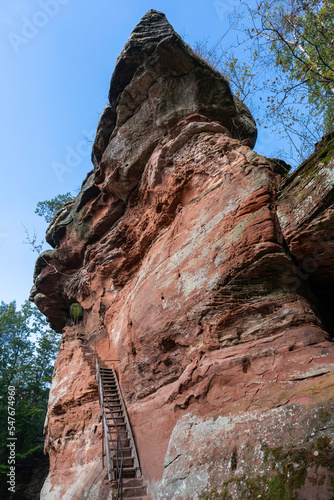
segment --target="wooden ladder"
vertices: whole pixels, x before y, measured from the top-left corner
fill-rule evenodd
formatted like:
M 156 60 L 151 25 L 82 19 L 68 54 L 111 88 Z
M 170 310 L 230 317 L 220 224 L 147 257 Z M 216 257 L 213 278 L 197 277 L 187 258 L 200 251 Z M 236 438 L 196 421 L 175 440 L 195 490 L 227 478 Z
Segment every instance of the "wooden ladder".
M 123 481 L 125 480 L 125 489 L 127 489 L 128 478 L 141 478 L 141 472 L 135 443 L 124 401 L 115 370 L 112 365 L 105 367 L 105 362 L 100 362 L 96 357 L 96 372 L 98 384 L 100 404 L 102 413 L 104 435 L 108 472 L 108 479 L 114 483 L 117 490 L 115 497 L 117 499 L 123 499 Z M 145 493 L 141 488 L 141 494 Z M 138 494 L 140 485 L 138 483 Z M 126 497 L 129 496 L 124 492 Z

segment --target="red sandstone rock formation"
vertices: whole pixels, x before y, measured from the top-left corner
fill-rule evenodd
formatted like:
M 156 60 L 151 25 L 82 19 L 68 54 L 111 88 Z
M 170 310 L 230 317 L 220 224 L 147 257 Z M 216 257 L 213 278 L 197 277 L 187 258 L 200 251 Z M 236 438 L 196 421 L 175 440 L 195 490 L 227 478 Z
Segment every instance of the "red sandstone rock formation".
M 192 54 L 161 14 L 151 10 L 136 28 L 116 64 L 109 96 L 110 101 L 100 121 L 93 150 L 94 171 L 88 176 L 78 197 L 55 216 L 46 237 L 55 248 L 38 258 L 32 297 L 57 330 L 63 329 L 63 341 L 55 366 L 46 427 L 46 450 L 50 455 L 50 473 L 41 494 L 46 500 L 108 498 L 110 492 L 101 463 L 101 421 L 92 356 L 95 345 L 101 359 L 114 360 L 132 424 L 144 477 L 149 481 L 152 498 L 161 499 L 241 498 L 333 499 L 333 395 L 334 347 L 329 337 L 332 316 L 333 278 L 333 138 L 326 137 L 311 159 L 283 181 L 274 164 L 251 149 L 257 132 L 251 115 L 233 97 L 226 82 Z M 82 323 L 71 326 L 67 311 L 72 302 L 79 302 L 84 310 Z

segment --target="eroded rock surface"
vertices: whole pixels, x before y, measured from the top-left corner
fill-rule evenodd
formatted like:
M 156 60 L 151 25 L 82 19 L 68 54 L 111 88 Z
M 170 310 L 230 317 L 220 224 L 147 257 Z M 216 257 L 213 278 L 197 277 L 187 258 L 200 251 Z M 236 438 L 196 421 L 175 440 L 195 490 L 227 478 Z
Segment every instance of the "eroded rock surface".
M 296 259 L 296 277 L 295 281 L 297 288 L 307 281 L 318 299 L 318 305 L 328 330 L 334 338 L 334 268 L 333 264 L 334 244 L 334 132 L 328 134 L 316 146 L 313 155 L 298 168 L 283 184 L 279 194 L 277 212 L 282 230 L 292 256 Z
M 277 166 L 251 149 L 256 133 L 249 111 L 239 111 L 226 81 L 195 58 L 161 13 L 150 11 L 135 29 L 118 60 L 111 83 L 110 103 L 101 117 L 93 150 L 94 171 L 89 174 L 77 199 L 65 206 L 55 217 L 48 231 L 48 241 L 56 248 L 38 259 L 32 296 L 57 329 L 64 328 L 62 346 L 56 364 L 48 412 L 46 448 L 50 455 L 51 469 L 41 497 L 49 499 L 108 498 L 109 493 L 100 464 L 101 427 L 92 355 L 95 349 L 103 360 L 113 360 L 120 380 L 138 448 L 142 471 L 150 485 L 152 497 L 159 499 L 242 498 L 312 498 L 333 498 L 333 407 L 334 347 L 328 333 L 328 305 L 323 303 L 317 287 L 307 279 L 300 280 L 298 267 L 307 254 L 309 242 L 331 217 L 333 160 L 322 161 L 321 144 L 312 160 L 317 173 L 310 187 L 307 162 L 283 182 Z M 313 278 L 325 276 L 328 289 L 333 290 L 330 271 L 333 262 L 329 232 L 326 257 Z M 83 306 L 83 321 L 72 325 L 67 311 L 74 301 Z M 237 130 L 230 124 L 239 119 Z M 203 93 L 202 77 L 208 91 Z

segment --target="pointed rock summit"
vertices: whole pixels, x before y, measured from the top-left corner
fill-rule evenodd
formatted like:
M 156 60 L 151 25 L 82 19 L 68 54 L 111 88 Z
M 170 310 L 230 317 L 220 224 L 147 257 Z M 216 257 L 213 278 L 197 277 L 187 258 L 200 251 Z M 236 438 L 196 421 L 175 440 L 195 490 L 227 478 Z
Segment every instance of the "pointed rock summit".
M 141 20 L 134 30 L 117 60 L 109 91 L 109 103 L 102 114 L 93 148 L 92 160 L 96 169 L 102 160 L 101 171 L 105 170 L 106 165 L 114 164 L 114 173 L 110 188 L 115 195 L 125 200 L 138 183 L 146 161 L 158 142 L 176 123 L 192 114 L 200 114 L 225 126 L 235 139 L 248 139 L 250 147 L 254 146 L 257 134 L 255 122 L 247 107 L 234 97 L 225 78 L 199 58 L 174 30 L 163 13 L 151 9 Z
M 116 108 L 118 96 L 130 82 L 138 68 L 156 51 L 158 44 L 179 41 L 181 40 L 172 27 L 163 13 L 153 10 L 149 10 L 144 16 L 132 32 L 116 62 L 115 69 L 113 73 L 110 86 L 109 99 L 110 104 Z M 191 50 L 188 46 L 186 47 Z

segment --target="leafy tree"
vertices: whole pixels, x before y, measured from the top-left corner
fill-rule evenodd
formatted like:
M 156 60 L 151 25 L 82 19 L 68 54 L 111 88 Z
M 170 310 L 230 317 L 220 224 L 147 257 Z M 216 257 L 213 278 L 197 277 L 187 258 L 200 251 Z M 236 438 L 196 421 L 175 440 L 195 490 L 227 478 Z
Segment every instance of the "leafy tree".
M 294 93 L 298 86 L 305 86 L 308 94 L 308 101 L 314 104 L 318 115 L 322 114 L 325 132 L 334 127 L 333 113 L 334 85 L 334 2 L 326 0 L 277 0 L 270 3 L 263 1 L 258 2 L 256 10 L 249 9 L 253 25 L 245 30 L 251 38 L 255 38 L 260 47 L 267 46 L 276 64 L 288 77 L 287 85 L 281 90 L 283 100 L 287 99 L 290 93 Z
M 43 456 L 43 430 L 54 360 L 59 347 L 59 336 L 48 327 L 45 319 L 38 309 L 27 301 L 23 305 L 21 310 L 17 311 L 15 301 L 9 304 L 1 303 L 0 308 L 0 451 L 0 498 L 8 498 L 7 474 L 9 469 L 7 440 L 8 436 L 8 386 L 15 386 L 15 424 L 16 450 L 16 472 L 20 470 Z
M 58 195 L 50 200 L 46 200 L 38 203 L 36 208 L 35 213 L 44 218 L 47 223 L 50 223 L 52 219 L 56 212 L 62 208 L 65 204 L 73 198 L 72 193 L 68 192 L 63 195 Z
M 309 0 L 291 0 L 282 2 L 274 2 L 271 6 L 266 2 L 259 2 L 257 11 L 252 18 L 257 21 L 250 31 L 258 38 L 265 39 L 271 42 L 270 49 L 274 55 L 276 65 L 289 75 L 290 80 L 296 80 L 301 85 L 305 84 L 308 88 L 310 99 L 314 100 L 320 109 L 328 113 L 333 102 L 334 86 L 334 3 L 329 1 Z M 285 90 L 289 92 L 292 87 Z M 333 127 L 333 122 L 329 125 Z
M 204 53 L 229 80 L 236 95 L 249 106 L 260 125 L 272 126 L 273 130 L 289 140 L 291 151 L 284 156 L 295 165 L 309 155 L 317 141 L 334 126 L 334 114 L 333 110 L 334 96 L 334 0 L 274 0 L 270 2 L 263 0 L 256 1 L 250 5 L 240 0 L 240 4 L 230 16 L 230 27 L 228 31 L 231 40 L 231 31 L 236 34 L 234 40 L 228 47 L 223 45 L 226 39 L 226 33 L 218 42 L 212 51 L 204 49 Z

